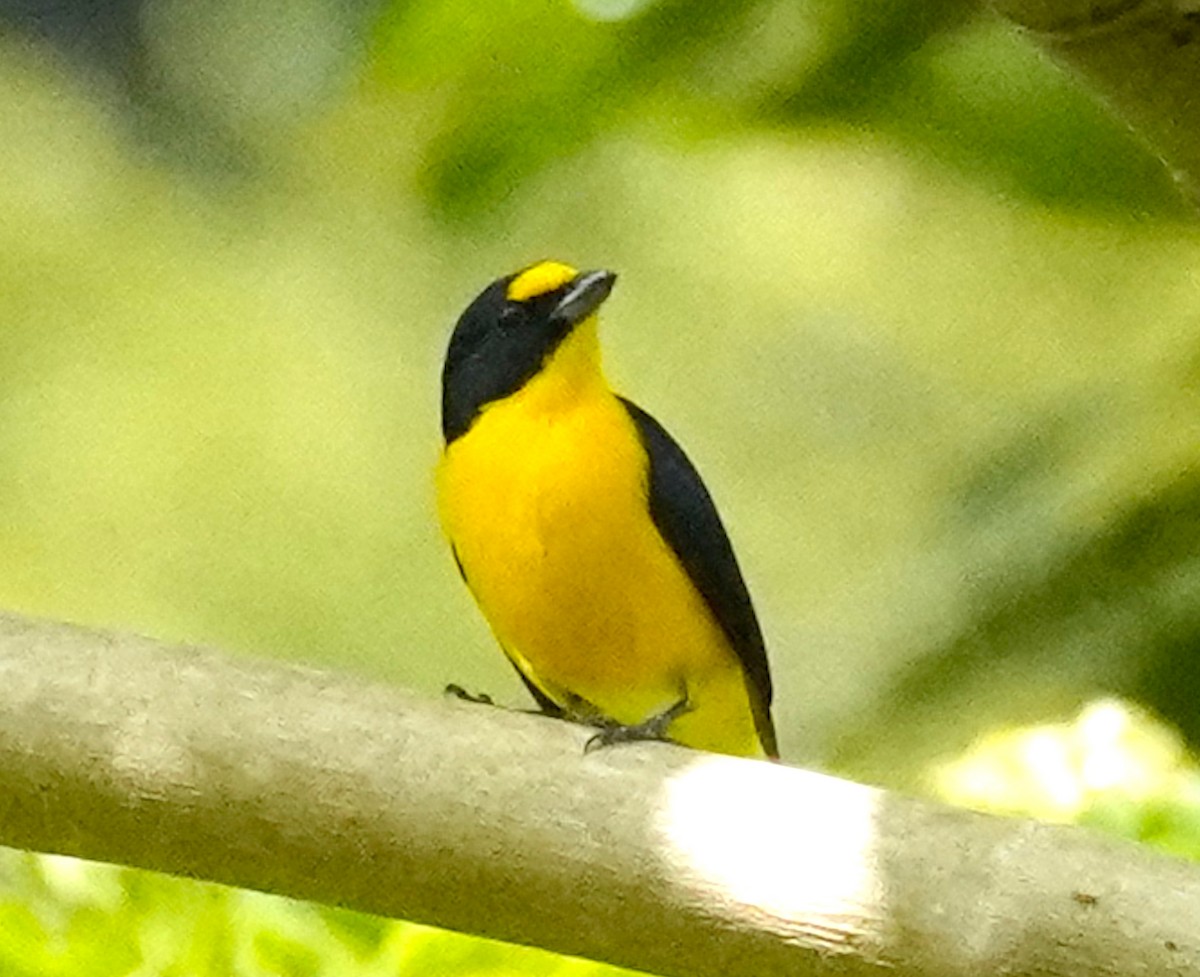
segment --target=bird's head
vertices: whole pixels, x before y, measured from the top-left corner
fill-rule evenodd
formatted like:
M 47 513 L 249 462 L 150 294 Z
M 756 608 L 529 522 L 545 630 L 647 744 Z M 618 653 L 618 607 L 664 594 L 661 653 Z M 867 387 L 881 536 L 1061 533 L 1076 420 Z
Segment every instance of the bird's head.
M 596 311 L 612 291 L 617 275 L 603 270 L 582 272 L 556 261 L 544 261 L 493 282 L 475 298 L 458 320 L 450 340 L 443 371 L 443 433 L 447 444 L 466 432 L 485 406 L 515 394 L 540 372 L 569 337 L 594 319 Z M 599 369 L 598 348 L 584 351 Z

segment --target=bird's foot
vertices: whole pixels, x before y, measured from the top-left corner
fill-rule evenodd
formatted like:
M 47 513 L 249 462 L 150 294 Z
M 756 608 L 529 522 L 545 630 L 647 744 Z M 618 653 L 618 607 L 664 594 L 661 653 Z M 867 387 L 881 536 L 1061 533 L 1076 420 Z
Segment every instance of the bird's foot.
M 561 718 L 565 715 L 560 707 L 548 700 L 544 703 L 539 703 L 538 708 L 530 709 L 513 708 L 497 704 L 491 696 L 485 693 L 476 694 L 469 692 L 456 683 L 450 683 L 443 690 L 444 694 L 469 703 L 493 706 L 507 711 L 552 718 Z
M 603 727 L 585 743 L 584 753 L 590 753 L 600 749 L 622 743 L 653 741 L 668 741 L 667 730 L 673 721 L 691 709 L 691 705 L 685 697 L 667 709 L 638 724 L 626 725 L 606 721 L 599 724 Z
M 491 705 L 496 705 L 491 696 L 486 694 L 473 694 L 467 691 L 460 685 L 454 683 L 450 683 L 444 688 L 444 695 L 452 696 L 462 701 L 478 704 Z

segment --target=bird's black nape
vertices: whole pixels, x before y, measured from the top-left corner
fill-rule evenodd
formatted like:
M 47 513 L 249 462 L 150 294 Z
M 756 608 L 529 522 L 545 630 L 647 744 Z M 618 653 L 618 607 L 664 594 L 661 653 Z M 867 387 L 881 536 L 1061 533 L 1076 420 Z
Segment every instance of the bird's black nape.
M 466 431 L 482 405 L 495 397 L 494 390 L 513 382 L 512 378 L 503 377 L 500 370 L 492 365 L 489 346 L 494 345 L 493 337 L 509 303 L 505 295 L 512 275 L 494 282 L 482 291 L 458 319 L 447 350 L 442 375 L 442 425 L 444 438 L 447 445 Z M 515 377 L 518 387 L 527 377 Z

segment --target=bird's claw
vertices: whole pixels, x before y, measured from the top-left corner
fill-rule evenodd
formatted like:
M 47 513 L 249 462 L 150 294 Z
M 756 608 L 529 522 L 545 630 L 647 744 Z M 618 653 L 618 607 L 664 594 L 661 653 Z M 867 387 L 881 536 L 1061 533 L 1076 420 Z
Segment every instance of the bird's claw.
M 614 723 L 604 723 L 599 731 L 587 740 L 584 747 L 585 755 L 604 748 L 623 743 L 665 741 L 670 741 L 666 733 L 672 722 L 690 709 L 690 703 L 684 698 L 661 713 L 653 716 L 641 723 L 629 725 Z
M 444 690 L 444 694 L 454 697 L 462 701 L 478 704 L 491 705 L 495 704 L 491 696 L 483 693 L 477 694 L 473 694 L 467 691 L 461 686 L 455 683 L 449 683 Z

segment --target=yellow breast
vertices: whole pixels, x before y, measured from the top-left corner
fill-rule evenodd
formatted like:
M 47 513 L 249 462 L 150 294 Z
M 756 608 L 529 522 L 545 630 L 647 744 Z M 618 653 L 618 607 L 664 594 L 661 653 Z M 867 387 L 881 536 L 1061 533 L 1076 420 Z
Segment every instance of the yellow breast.
M 586 330 L 556 354 L 565 360 L 534 378 L 518 393 L 484 409 L 468 432 L 448 446 L 438 473 L 439 513 L 471 588 L 501 645 L 526 676 L 558 703 L 578 710 L 578 698 L 606 717 L 627 724 L 638 723 L 687 697 L 694 709 L 673 724 L 670 734 L 683 743 L 724 752 L 756 754 L 759 750 L 741 668 L 709 610 L 654 525 L 648 510 L 648 462 L 631 418 L 596 369 L 571 372 L 572 343 L 590 341 Z

